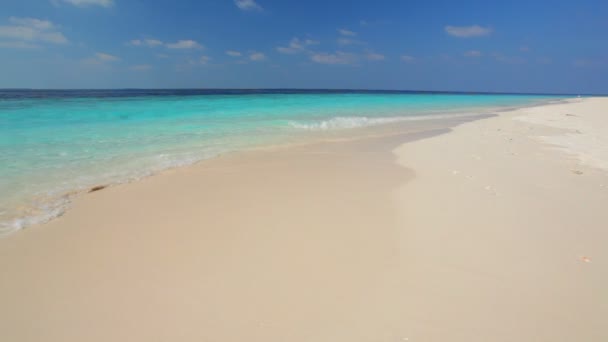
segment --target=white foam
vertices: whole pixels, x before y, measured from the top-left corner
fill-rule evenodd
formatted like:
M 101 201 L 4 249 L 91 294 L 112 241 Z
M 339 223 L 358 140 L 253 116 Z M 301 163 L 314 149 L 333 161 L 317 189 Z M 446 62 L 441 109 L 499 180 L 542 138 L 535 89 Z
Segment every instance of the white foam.
M 347 129 L 382 125 L 399 122 L 428 120 L 452 118 L 465 116 L 469 116 L 472 114 L 456 113 L 454 114 L 444 114 L 422 115 L 410 116 L 388 117 L 367 117 L 363 116 L 359 117 L 337 117 L 325 120 L 313 121 L 306 122 L 300 121 L 290 121 L 289 125 L 294 128 L 298 129 L 314 131 L 321 131 Z
M 55 200 L 40 204 L 34 208 L 30 209 L 28 213 L 19 217 L 2 222 L 0 222 L 0 237 L 4 236 L 24 228 L 32 225 L 45 223 L 53 219 L 62 215 L 65 211 L 70 201 L 69 196 L 65 195 Z
M 148 157 L 139 163 L 107 172 L 103 174 L 85 174 L 78 177 L 65 187 L 60 186 L 56 189 L 36 194 L 37 199 L 30 203 L 18 213 L 10 213 L 6 211 L 0 211 L 0 238 L 29 226 L 48 222 L 64 214 L 74 198 L 90 189 L 94 185 L 103 184 L 110 185 L 134 182 L 166 170 L 181 167 L 192 165 L 202 160 L 213 158 L 221 154 L 220 150 L 208 150 L 199 152 L 171 154 L 163 153 Z

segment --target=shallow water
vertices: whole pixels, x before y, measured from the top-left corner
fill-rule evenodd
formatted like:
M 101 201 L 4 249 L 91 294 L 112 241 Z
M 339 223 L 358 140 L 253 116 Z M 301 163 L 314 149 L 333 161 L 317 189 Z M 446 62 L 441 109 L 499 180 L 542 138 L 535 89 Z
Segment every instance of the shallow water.
M 283 91 L 168 90 L 51 91 L 0 91 L 0 233 L 16 230 L 28 225 L 45 221 L 62 213 L 69 202 L 69 194 L 100 184 L 110 184 L 134 180 L 171 167 L 186 165 L 227 152 L 280 143 L 287 143 L 315 132 L 344 131 L 355 128 L 486 112 L 490 109 L 523 106 L 561 98 L 554 96 L 526 95 L 498 95 L 397 92 Z

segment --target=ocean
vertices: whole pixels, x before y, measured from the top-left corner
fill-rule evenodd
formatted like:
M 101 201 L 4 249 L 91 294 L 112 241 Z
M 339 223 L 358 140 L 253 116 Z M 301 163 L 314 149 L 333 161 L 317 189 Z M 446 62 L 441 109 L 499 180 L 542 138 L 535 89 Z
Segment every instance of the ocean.
M 0 234 L 5 234 L 33 224 L 44 222 L 63 214 L 73 196 L 101 183 L 105 185 L 133 181 L 169 168 L 187 165 L 225 153 L 269 145 L 288 143 L 316 132 L 342 132 L 363 127 L 491 112 L 500 109 L 532 105 L 564 98 L 559 96 L 537 95 L 509 95 L 387 91 L 287 90 L 193 90 L 0 90 Z

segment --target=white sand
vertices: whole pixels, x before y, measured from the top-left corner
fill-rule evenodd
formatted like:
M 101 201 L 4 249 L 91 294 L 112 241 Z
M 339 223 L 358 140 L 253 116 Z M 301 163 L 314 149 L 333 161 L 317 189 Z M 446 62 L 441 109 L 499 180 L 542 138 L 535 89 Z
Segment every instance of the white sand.
M 401 187 L 396 194 L 403 220 L 402 239 L 405 260 L 415 260 L 407 264 L 410 282 L 403 290 L 416 293 L 406 304 L 416 309 L 420 318 L 406 324 L 419 341 L 608 341 L 608 249 L 608 172 L 593 167 L 605 165 L 608 131 L 600 131 L 608 122 L 608 98 L 600 98 L 565 104 L 544 106 L 503 113 L 498 117 L 469 123 L 456 128 L 452 133 L 403 145 L 395 151 L 400 164 L 415 170 L 415 179 Z M 552 145 L 538 144 L 539 140 L 567 146 L 567 154 L 555 150 Z M 572 129 L 578 129 L 581 133 L 573 134 Z
M 403 136 L 310 145 L 281 150 L 238 154 L 156 176 L 136 183 L 105 189 L 80 198 L 66 215 L 47 224 L 26 229 L 0 240 L 0 341 L 236 341 L 459 341 L 608 342 L 608 227 L 608 172 L 602 169 L 605 135 L 599 126 L 608 123 L 608 98 L 524 109 L 460 125 L 451 132 L 403 144 Z M 547 127 L 547 123 L 561 122 L 559 127 Z M 574 121 L 580 133 L 572 134 Z
M 576 109 L 579 115 L 573 113 L 573 107 L 569 105 L 558 105 L 552 106 L 552 110 L 548 111 L 541 107 L 529 108 L 521 111 L 523 115 L 515 119 L 530 123 L 562 129 L 561 134 L 556 134 L 537 136 L 540 141 L 556 146 L 563 151 L 576 157 L 583 164 L 608 170 L 608 129 L 608 110 L 598 110 L 606 99 L 597 98 L 582 100 L 572 100 L 572 104 L 577 102 Z

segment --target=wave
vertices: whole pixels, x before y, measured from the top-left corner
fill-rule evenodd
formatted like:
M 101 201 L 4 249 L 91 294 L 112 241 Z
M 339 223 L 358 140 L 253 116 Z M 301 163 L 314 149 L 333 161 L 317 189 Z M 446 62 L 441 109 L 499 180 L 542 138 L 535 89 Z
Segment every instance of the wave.
M 0 223 L 0 238 L 28 226 L 45 223 L 64 214 L 70 202 L 70 195 L 64 195 L 57 199 L 28 208 L 27 213 Z
M 459 114 L 442 114 L 420 115 L 412 116 L 390 117 L 367 117 L 363 116 L 359 117 L 337 117 L 325 120 L 313 121 L 291 121 L 288 123 L 290 127 L 303 130 L 320 131 L 332 130 L 349 129 L 381 125 L 406 121 L 413 121 L 441 119 L 460 117 L 474 115 L 472 114 L 457 113 Z
M 184 153 L 175 155 L 163 153 L 152 156 L 147 160 L 149 164 L 128 168 L 124 170 L 95 175 L 83 175 L 68 189 L 58 190 L 49 190 L 43 193 L 36 194 L 36 199 L 23 206 L 19 213 L 10 213 L 0 208 L 0 238 L 30 226 L 46 223 L 64 214 L 69 208 L 73 200 L 80 195 L 88 192 L 95 185 L 102 185 L 109 186 L 134 182 L 167 170 L 192 165 L 200 161 L 213 158 L 223 153 L 219 151 L 208 151 L 192 154 Z

